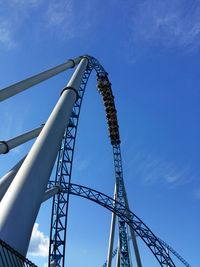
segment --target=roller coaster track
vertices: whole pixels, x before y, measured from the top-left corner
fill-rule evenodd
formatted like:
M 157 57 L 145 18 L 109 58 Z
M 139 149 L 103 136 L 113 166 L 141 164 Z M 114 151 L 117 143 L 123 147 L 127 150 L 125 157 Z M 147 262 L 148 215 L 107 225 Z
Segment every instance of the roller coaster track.
M 62 190 L 54 196 L 53 200 L 51 226 L 50 236 L 49 257 L 49 264 L 54 263 L 59 267 L 64 267 L 65 261 L 65 247 L 66 239 L 67 217 L 69 202 L 69 194 L 78 194 L 83 197 L 88 198 L 112 211 L 118 215 L 119 221 L 119 236 L 121 252 L 121 266 L 130 266 L 128 250 L 128 240 L 126 227 L 126 223 L 140 236 L 150 249 L 162 267 L 163 266 L 175 266 L 172 260 L 167 254 L 165 249 L 159 240 L 139 218 L 129 210 L 125 209 L 124 196 L 125 191 L 124 187 L 121 156 L 120 145 L 119 129 L 113 95 L 112 93 L 111 84 L 108 79 L 107 74 L 104 69 L 96 59 L 89 56 L 85 56 L 89 61 L 87 68 L 85 72 L 78 92 L 79 97 L 74 106 L 70 121 L 65 133 L 58 156 L 56 176 L 54 181 L 49 181 L 49 185 L 48 188 L 56 185 L 66 190 Z M 97 72 L 98 90 L 102 96 L 105 108 L 111 143 L 113 148 L 113 152 L 117 192 L 117 202 L 113 202 L 113 199 L 94 190 L 89 189 L 85 187 L 71 184 L 72 167 L 76 136 L 81 106 L 88 79 L 93 69 Z
M 114 213 L 119 217 L 134 230 L 139 237 L 143 240 L 152 252 L 162 267 L 163 266 L 176 266 L 172 260 L 169 256 L 165 248 L 162 243 L 144 223 L 142 220 L 131 211 L 126 209 L 122 204 L 110 197 L 105 194 L 93 189 L 84 186 L 70 183 L 72 184 L 66 184 L 66 187 L 60 190 L 64 193 L 70 193 L 68 194 L 79 196 L 83 198 L 88 199 L 98 204 Z
M 113 212 L 118 216 L 120 216 L 126 223 L 126 220 L 124 220 L 124 211 L 123 211 L 121 216 L 118 214 L 121 213 L 121 207 L 122 205 L 113 199 L 106 195 L 102 193 L 87 187 L 75 184 L 69 184 L 66 190 L 68 190 L 70 194 L 82 197 L 92 201 L 100 205 Z M 133 217 L 132 218 L 133 222 L 129 225 L 131 227 L 138 233 L 135 228 L 142 232 L 145 228 L 145 236 L 148 240 L 152 240 L 151 235 L 153 234 L 149 228 L 132 212 Z M 157 237 L 157 238 L 161 245 L 167 249 L 175 256 L 187 267 L 191 267 L 191 265 L 177 252 L 169 245 L 164 241 L 160 238 Z M 118 248 L 117 248 L 113 251 L 112 256 L 116 256 Z M 138 220 L 140 220 L 141 224 L 141 230 L 138 224 Z M 102 266 L 102 267 L 106 267 L 107 266 L 107 262 L 105 262 Z M 134 217 L 137 218 L 136 222 L 136 226 L 134 223 L 135 222 Z M 143 235 L 139 237 L 141 237 L 143 241 L 147 244 L 142 237 Z M 130 211 L 126 211 L 126 214 L 130 213 Z M 114 208 L 119 211 L 117 212 L 112 208 Z M 126 210 L 125 206 L 123 209 Z M 149 237 L 148 233 L 150 233 Z M 129 237 L 130 241 L 131 237 Z M 120 207 L 119 209 L 117 208 Z
M 65 249 L 68 211 L 70 194 L 79 196 L 90 200 L 104 207 L 109 210 L 114 214 L 118 216 L 119 229 L 120 267 L 130 267 L 130 259 L 128 245 L 127 227 L 130 227 L 145 243 L 151 251 L 161 266 L 176 267 L 168 252 L 166 246 L 175 255 L 180 258 L 179 254 L 176 252 L 163 241 L 156 237 L 153 233 L 142 221 L 142 220 L 129 210 L 123 178 L 123 174 L 120 145 L 120 139 L 119 128 L 116 109 L 110 81 L 105 70 L 95 58 L 86 55 L 67 62 L 49 70 L 36 75 L 1 90 L 1 101 L 16 94 L 67 69 L 73 67 L 80 62 L 79 66 L 75 72 L 76 80 L 73 75 L 69 84 L 75 84 L 75 80 L 80 86 L 77 93 L 77 86 L 68 86 L 63 89 L 62 93 L 67 90 L 74 91 L 72 101 L 66 102 L 70 108 L 65 118 L 69 119 L 69 111 L 71 114 L 70 119 L 62 141 L 58 156 L 55 180 L 49 182 L 47 188 L 57 189 L 53 199 L 50 236 L 49 255 L 49 266 L 65 267 Z M 87 82 L 93 69 L 96 71 L 98 92 L 101 94 L 105 108 L 110 140 L 113 150 L 114 165 L 116 182 L 116 200 L 102 193 L 87 187 L 71 183 L 72 171 L 72 167 L 77 129 L 82 102 Z M 41 183 L 39 188 L 38 199 L 42 198 L 48 179 L 49 175 L 48 171 L 52 169 L 52 164 L 49 160 L 48 168 L 39 170 L 46 170 L 45 177 L 46 183 Z M 61 118 L 58 114 L 54 122 L 47 132 L 51 138 L 45 138 L 50 144 L 56 135 L 50 134 L 56 127 L 56 123 L 64 127 L 63 120 L 58 120 Z M 21 182 L 22 186 L 22 179 L 27 180 L 29 176 L 36 178 L 32 174 L 37 164 L 33 164 L 30 172 L 26 175 L 17 174 L 16 183 Z M 40 205 L 35 204 L 35 211 L 29 226 L 27 223 L 24 233 L 29 236 L 30 225 L 33 225 L 35 220 L 34 216 L 39 209 Z M 3 200 L 11 208 L 20 207 L 19 200 L 23 198 L 22 192 L 15 207 L 12 201 Z M 20 253 L 25 254 L 28 241 L 18 245 Z M 39 146 L 41 154 L 32 152 L 37 159 L 46 153 L 43 146 Z M 8 216 L 4 211 L 5 222 L 9 221 L 14 227 L 12 216 Z M 9 254 L 13 248 L 1 242 L 3 246 L 2 249 L 6 248 Z M 27 187 L 30 193 L 31 185 L 34 179 L 30 179 Z M 14 229 L 16 228 L 12 227 L 13 233 L 9 232 L 12 240 L 21 240 L 13 238 Z M 52 161 L 57 153 L 57 147 L 52 153 Z M 71 107 L 75 100 L 74 92 L 76 95 L 76 101 L 71 112 Z M 60 144 L 60 136 L 57 136 L 57 145 Z M 30 214 L 27 212 L 23 218 L 29 218 Z M 21 168 L 26 168 L 26 159 Z M 24 263 L 32 264 L 23 258 Z M 67 105 L 61 105 L 63 111 Z M 20 258 L 19 254 L 15 251 L 14 253 Z M 60 128 L 60 132 L 63 133 L 63 128 Z M 32 159 L 32 163 L 37 162 Z M 4 205 L 6 211 L 7 205 Z M 58 113 L 56 105 L 56 113 Z M 41 176 L 44 174 L 39 172 Z M 10 214 L 14 215 L 14 212 Z M 188 263 L 182 259 L 186 263 Z
M 158 238 L 158 239 L 163 246 L 167 249 L 175 256 L 187 267 L 191 267 L 191 265 L 184 259 L 183 258 L 179 253 L 175 251 L 172 247 L 162 240 L 163 239 Z M 112 258 L 114 258 L 116 256 L 118 249 L 119 248 L 115 248 L 112 253 Z M 103 267 L 107 267 L 107 262 L 106 260 L 102 266 Z M 131 238 L 132 237 L 129 237 L 129 241 Z

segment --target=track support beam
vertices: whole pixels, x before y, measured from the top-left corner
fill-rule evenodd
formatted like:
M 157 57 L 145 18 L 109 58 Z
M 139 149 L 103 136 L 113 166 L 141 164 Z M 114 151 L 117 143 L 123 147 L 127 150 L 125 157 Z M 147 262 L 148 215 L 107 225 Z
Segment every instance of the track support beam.
M 110 230 L 109 245 L 108 249 L 107 264 L 105 267 L 108 266 L 106 267 L 111 267 L 112 263 L 112 256 L 114 241 L 115 229 L 116 221 L 116 217 L 115 213 L 112 213 L 111 224 Z M 115 185 L 114 195 L 114 199 L 116 202 L 116 196 L 117 198 L 116 193 L 117 193 L 116 191 L 116 187 Z
M 73 106 L 77 98 L 76 93 L 72 90 L 65 90 L 62 94 L 39 136 L 34 144 L 9 188 L 9 189 L 4 196 L 0 204 L 0 238 L 10 245 L 20 253 L 25 256 L 27 252 L 33 226 L 39 210 L 48 182 L 62 139 L 65 129 L 68 125 Z M 70 80 L 67 86 L 73 88 L 78 91 L 83 75 L 88 63 L 88 59 L 82 59 Z M 28 198 L 30 202 L 26 202 Z
M 1 90 L 0 91 L 0 102 L 5 100 L 33 86 L 50 78 L 68 69 L 72 68 L 79 63 L 82 57 L 76 57 L 78 58 L 68 60 L 67 62 L 59 65 L 55 67 L 35 75 L 30 77 L 26 79 L 16 83 Z
M 0 154 L 5 154 L 9 152 L 12 149 L 22 144 L 23 144 L 36 137 L 39 135 L 44 125 L 43 123 L 41 126 L 37 128 L 25 133 L 21 135 L 11 139 L 7 141 L 0 141 Z

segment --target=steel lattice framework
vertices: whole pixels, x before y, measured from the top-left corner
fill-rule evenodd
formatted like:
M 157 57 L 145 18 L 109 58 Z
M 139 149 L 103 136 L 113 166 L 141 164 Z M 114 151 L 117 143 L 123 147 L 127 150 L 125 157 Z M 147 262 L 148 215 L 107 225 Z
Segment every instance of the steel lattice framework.
M 58 186 L 63 189 L 65 189 L 69 186 L 70 190 L 61 190 L 58 194 L 54 196 L 53 202 L 52 213 L 50 238 L 49 257 L 49 266 L 51 262 L 56 262 L 56 266 L 60 267 L 64 267 L 65 255 L 66 232 L 67 224 L 67 217 L 69 201 L 69 192 L 71 194 L 77 190 L 88 198 L 94 192 L 86 189 L 84 191 L 82 186 L 80 190 L 74 186 L 70 186 L 71 182 L 72 166 L 76 135 L 80 111 L 86 85 L 93 68 L 97 73 L 97 77 L 106 76 L 109 86 L 110 94 L 113 95 L 107 75 L 104 69 L 95 58 L 88 56 L 84 56 L 89 59 L 89 63 L 82 80 L 79 90 L 79 98 L 74 107 L 71 116 L 70 122 L 65 133 L 58 157 L 56 176 L 55 181 L 50 181 L 48 186 Z M 113 152 L 117 193 L 117 205 L 115 209 L 113 206 L 113 199 L 106 196 L 106 204 L 110 203 L 107 208 L 109 209 L 118 215 L 119 221 L 120 260 L 120 263 L 122 267 L 130 266 L 130 261 L 128 247 L 128 238 L 127 234 L 126 223 L 131 226 L 134 215 L 131 213 L 127 213 L 127 209 L 124 209 L 125 205 L 124 192 L 125 194 L 120 146 L 120 141 L 111 141 L 113 148 Z M 136 232 L 142 238 L 154 254 L 161 265 L 175 266 L 171 259 L 166 254 L 164 247 L 152 233 L 146 226 L 142 229 L 143 222 L 137 219 L 133 224 Z M 97 197 L 94 201 L 98 203 L 99 199 Z M 98 193 L 98 197 L 100 198 L 103 196 Z M 120 209 L 122 213 L 118 213 Z
M 57 168 L 55 181 L 50 181 L 50 184 L 54 183 L 54 185 L 65 187 L 65 184 L 71 182 L 72 166 L 76 135 L 80 111 L 84 93 L 88 79 L 92 70 L 94 68 L 98 76 L 105 75 L 107 78 L 107 73 L 95 57 L 85 56 L 90 60 L 79 89 L 79 98 L 75 105 L 71 116 L 70 123 L 67 128 L 59 153 L 58 158 Z M 65 256 L 66 233 L 67 223 L 67 218 L 69 198 L 69 193 L 60 193 L 54 196 L 53 201 L 51 225 L 49 255 L 49 266 L 52 261 L 56 262 L 57 266 L 64 266 Z M 117 198 L 120 203 L 124 204 L 124 187 L 121 156 L 120 145 L 120 141 L 112 142 L 113 150 L 115 172 L 117 191 Z M 119 236 L 121 252 L 120 255 L 121 266 L 126 267 L 130 267 L 130 261 L 128 247 L 127 231 L 125 223 L 119 218 Z M 109 86 L 110 93 L 113 94 L 110 86 Z M 108 79 L 109 85 L 111 84 Z
M 135 237 L 135 233 L 142 239 L 151 251 L 161 266 L 176 267 L 167 250 L 168 249 L 184 264 L 188 267 L 191 267 L 179 254 L 163 241 L 155 236 L 151 230 L 146 226 L 140 218 L 130 211 L 123 178 L 123 173 L 120 144 L 120 139 L 119 128 L 113 93 L 112 92 L 111 85 L 106 72 L 96 58 L 86 55 L 74 59 L 26 79 L 1 90 L 0 100 L 4 100 L 67 69 L 72 68 L 76 65 L 79 64 L 68 84 L 63 90 L 60 98 L 56 106 L 45 125 L 44 129 L 38 138 L 35 147 L 38 149 L 32 149 L 24 161 L 24 158 L 13 168 L 13 172 L 9 177 L 10 181 L 6 180 L 11 189 L 4 197 L 4 189 L 1 188 L 3 215 L 2 233 L 6 233 L 6 241 L 18 250 L 17 257 L 21 259 L 26 263 L 30 265 L 21 254 L 26 256 L 26 250 L 28 247 L 28 239 L 31 234 L 31 230 L 40 207 L 41 201 L 53 196 L 53 200 L 50 233 L 49 258 L 49 266 L 58 267 L 64 267 L 65 263 L 65 252 L 67 221 L 70 194 L 79 196 L 90 200 L 104 207 L 109 210 L 114 214 L 118 216 L 119 238 L 119 255 L 120 267 L 131 267 L 131 262 L 129 251 L 127 226 L 131 229 L 132 241 Z M 97 72 L 97 88 L 102 97 L 105 108 L 111 144 L 113 149 L 114 166 L 116 182 L 114 199 L 102 193 L 87 187 L 71 183 L 73 158 L 78 124 L 81 107 L 86 86 L 91 73 L 93 69 Z M 32 209 L 30 213 L 28 208 L 23 214 L 24 216 L 18 220 L 18 224 L 23 220 L 26 222 L 23 227 L 25 239 L 20 243 L 20 238 L 13 237 L 17 231 L 16 223 L 13 224 L 14 210 L 20 210 L 23 197 L 23 190 L 27 189 L 27 194 L 31 192 L 32 188 L 36 185 L 35 178 L 36 172 L 38 175 L 38 184 L 36 197 L 32 199 Z M 55 143 L 48 159 L 48 164 L 43 168 L 39 168 L 39 161 L 45 154 L 47 145 Z M 48 180 L 52 169 L 57 155 L 57 163 L 55 180 Z M 2 153 L 7 153 L 9 149 L 8 142 L 1 141 Z M 16 195 L 15 187 L 21 185 L 19 193 L 13 202 L 8 195 Z M 1 241 L 2 249 L 6 248 L 9 254 L 12 248 Z M 18 145 L 24 143 L 23 138 L 19 136 L 16 142 Z M 32 139 L 36 130 L 37 137 L 42 127 L 31 132 Z M 113 235 L 114 223 L 111 226 L 111 243 L 113 243 Z M 133 242 L 137 260 L 140 254 L 136 252 L 136 239 Z M 8 214 L 5 212 L 8 206 L 13 211 Z M 12 231 L 7 231 L 8 222 Z M 112 252 L 113 244 L 109 248 L 109 253 Z M 26 133 L 26 140 L 29 140 L 29 133 Z M 67 114 L 64 118 L 61 114 Z M 44 193 L 46 188 L 50 189 Z M 24 180 L 29 182 L 24 184 Z M 110 253 L 108 259 L 111 260 Z M 138 266 L 141 266 L 138 260 Z M 8 258 L 6 256 L 3 261 Z
M 163 246 L 167 249 L 176 257 L 187 267 L 191 267 L 191 266 L 185 259 L 184 260 L 182 256 L 169 245 L 164 241 L 162 239 L 158 238 L 158 239 Z M 115 248 L 112 253 L 112 258 L 113 258 L 117 255 L 118 249 L 119 248 Z M 102 266 L 103 267 L 107 267 L 107 262 L 106 260 Z M 127 238 L 130 240 L 131 238 L 132 237 Z
M 160 241 L 147 226 L 142 220 L 131 211 L 126 209 L 126 207 L 117 201 L 103 193 L 81 185 L 73 184 L 68 184 L 66 190 L 70 194 L 79 196 L 90 200 L 104 207 L 114 213 L 125 223 L 129 225 L 146 244 L 152 252 L 162 267 L 163 266 L 175 267 L 175 264 L 169 256 L 166 249 Z

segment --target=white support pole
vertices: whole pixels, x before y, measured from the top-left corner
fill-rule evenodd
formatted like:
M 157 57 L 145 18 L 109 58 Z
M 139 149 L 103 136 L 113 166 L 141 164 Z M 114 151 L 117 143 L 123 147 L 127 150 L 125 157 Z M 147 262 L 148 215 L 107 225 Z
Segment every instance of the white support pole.
M 82 57 L 76 57 L 78 58 L 68 60 L 67 62 L 59 65 L 55 67 L 35 75 L 30 77 L 26 79 L 16 83 L 1 90 L 0 91 L 0 102 L 21 92 L 35 85 L 52 77 L 68 69 L 72 68 L 79 63 Z
M 133 246 L 136 259 L 137 267 L 142 267 L 141 257 L 140 256 L 139 249 L 137 243 L 136 236 L 134 230 L 130 227 L 129 227 L 131 235 L 131 238 Z M 126 210 L 127 208 L 129 211 L 129 207 L 128 200 L 125 188 L 124 186 L 124 197 Z
M 44 202 L 51 198 L 52 197 L 60 191 L 61 191 L 61 188 L 58 186 L 54 186 L 56 187 L 53 187 L 45 191 L 44 196 L 42 202 Z
M 114 241 L 115 230 L 116 220 L 116 214 L 114 213 L 112 213 L 111 223 L 110 230 L 109 244 L 108 248 L 107 263 L 107 267 L 111 267 L 112 263 L 112 256 Z M 114 195 L 114 199 L 115 201 L 117 196 L 116 191 L 116 186 L 115 184 Z
M 44 125 L 43 123 L 40 127 L 25 133 L 21 135 L 6 141 L 0 141 L 0 154 L 5 154 L 9 152 L 12 149 L 38 136 L 40 133 Z
M 120 246 L 120 242 L 118 239 L 118 247 L 117 254 L 116 263 L 116 267 L 120 267 L 120 250 L 121 252 Z
M 12 169 L 1 178 L 0 179 L 0 201 L 1 201 L 3 197 L 13 180 L 18 171 L 22 164 L 26 156 L 20 160 Z
M 0 238 L 20 253 L 25 256 L 27 252 L 33 226 L 37 216 L 48 182 L 51 173 L 58 153 L 64 132 L 69 122 L 69 121 L 73 106 L 77 98 L 78 90 L 84 73 L 88 63 L 87 58 L 83 58 L 76 69 L 67 86 L 63 91 L 58 101 L 46 123 L 39 136 L 36 140 L 25 160 L 14 179 L 5 195 L 0 203 Z

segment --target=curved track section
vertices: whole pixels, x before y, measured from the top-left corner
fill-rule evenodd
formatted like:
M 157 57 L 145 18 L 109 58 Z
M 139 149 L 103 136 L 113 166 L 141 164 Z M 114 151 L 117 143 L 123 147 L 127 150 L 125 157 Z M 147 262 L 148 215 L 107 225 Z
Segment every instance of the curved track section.
M 184 259 L 182 258 L 184 257 L 180 256 L 181 255 L 177 252 L 169 245 L 164 241 L 162 239 L 158 238 L 158 239 L 163 246 L 164 246 L 175 256 L 187 267 L 191 267 L 191 265 Z
M 70 122 L 66 130 L 61 146 L 58 156 L 56 174 L 54 181 L 49 181 L 49 187 L 59 184 L 60 187 L 65 188 L 67 184 L 71 182 L 72 170 L 73 159 L 75 144 L 77 130 L 81 106 L 86 86 L 90 75 L 92 70 L 95 69 L 98 78 L 107 76 L 107 73 L 98 60 L 90 56 L 85 56 L 89 62 L 79 89 L 79 98 L 74 107 L 71 115 Z M 51 222 L 50 234 L 49 257 L 49 267 L 51 263 L 56 263 L 56 266 L 60 267 L 64 267 L 65 261 L 65 249 L 66 239 L 67 219 L 69 200 L 69 194 L 60 192 L 60 193 L 54 196 L 53 200 Z M 106 102 L 107 98 L 104 97 L 105 102 L 113 105 L 115 101 Z M 113 109 L 111 107 L 111 114 L 113 113 Z M 114 111 L 116 114 L 116 110 L 114 107 Z M 116 139 L 115 135 L 112 137 Z
M 167 249 L 178 259 L 187 267 L 191 267 L 191 265 L 184 259 L 182 259 L 184 258 L 170 246 L 165 242 L 162 239 L 158 238 L 158 239 L 163 246 Z M 115 248 L 112 253 L 112 258 L 114 258 L 116 256 L 118 249 L 119 248 Z M 102 266 L 103 267 L 107 267 L 107 262 L 106 260 Z M 131 238 L 132 237 L 129 237 L 129 241 Z
M 126 209 L 123 205 L 116 201 L 112 198 L 100 192 L 87 187 L 75 184 L 69 184 L 66 189 L 69 194 L 76 195 L 90 200 L 100 205 L 113 212 L 132 228 L 137 234 L 146 244 L 152 252 L 162 267 L 163 266 L 175 267 L 175 264 L 169 256 L 166 250 L 162 244 L 159 240 L 148 227 L 144 224 L 142 220 L 129 210 Z

